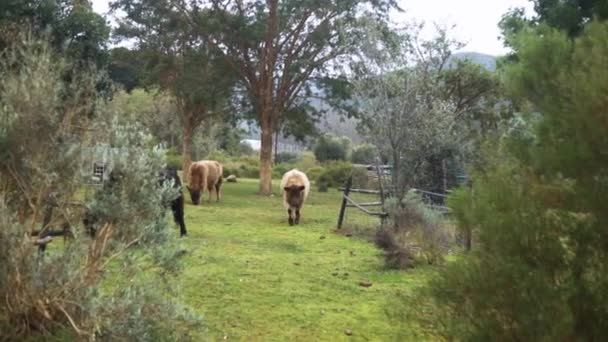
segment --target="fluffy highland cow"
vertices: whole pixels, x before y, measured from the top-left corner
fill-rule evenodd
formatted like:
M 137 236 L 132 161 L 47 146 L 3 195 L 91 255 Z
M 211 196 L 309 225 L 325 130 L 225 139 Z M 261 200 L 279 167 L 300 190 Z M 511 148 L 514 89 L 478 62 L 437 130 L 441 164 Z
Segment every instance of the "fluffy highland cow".
M 306 175 L 302 172 L 296 169 L 292 169 L 284 174 L 281 181 L 281 187 L 283 195 L 283 201 L 284 205 L 287 210 L 289 218 L 288 221 L 290 225 L 299 224 L 300 218 L 300 211 L 308 195 L 310 188 L 310 183 Z
M 213 189 L 215 188 L 217 201 L 219 202 L 220 198 L 220 189 L 222 185 L 223 169 L 219 162 L 211 160 L 204 160 L 192 163 L 189 169 L 189 184 L 187 188 L 190 193 L 193 204 L 198 205 L 201 197 L 206 188 L 209 192 L 209 202 L 211 199 L 211 194 Z

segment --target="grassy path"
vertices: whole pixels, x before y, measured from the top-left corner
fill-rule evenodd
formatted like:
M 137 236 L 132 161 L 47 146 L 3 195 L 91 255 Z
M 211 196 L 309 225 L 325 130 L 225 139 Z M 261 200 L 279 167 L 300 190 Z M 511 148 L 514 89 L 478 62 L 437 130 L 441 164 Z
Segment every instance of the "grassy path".
M 327 193 L 312 192 L 303 210 L 301 226 L 289 227 L 280 196 L 266 197 L 256 195 L 257 181 L 241 180 L 236 184 L 225 184 L 223 201 L 219 203 L 204 201 L 201 206 L 192 206 L 187 198 L 186 217 L 189 234 L 184 243 L 189 252 L 184 258 L 185 268 L 178 280 L 183 300 L 202 314 L 207 330 L 193 333 L 205 340 L 285 341 L 396 340 L 411 339 L 408 327 L 389 318 L 386 310 L 398 291 L 407 291 L 426 280 L 424 270 L 409 273 L 383 270 L 380 251 L 368 242 L 339 235 L 333 232 L 340 201 L 339 193 L 332 189 Z M 348 211 L 347 222 L 368 223 L 371 218 Z M 361 280 L 369 280 L 374 284 L 367 288 L 359 285 Z M 352 337 L 345 334 L 347 329 L 352 329 Z

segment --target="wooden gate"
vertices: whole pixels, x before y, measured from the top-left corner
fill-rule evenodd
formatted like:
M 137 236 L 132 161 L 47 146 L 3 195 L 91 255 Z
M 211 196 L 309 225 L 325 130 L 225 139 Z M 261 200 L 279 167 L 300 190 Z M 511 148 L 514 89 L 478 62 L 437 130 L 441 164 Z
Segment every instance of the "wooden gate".
M 338 190 L 343 191 L 342 202 L 338 218 L 337 229 L 341 229 L 343 224 L 345 213 L 347 207 L 354 207 L 369 215 L 380 217 L 382 226 L 388 216 L 388 213 L 384 212 L 384 204 L 387 194 L 383 185 L 383 173 L 377 163 L 376 168 L 377 178 L 379 186 L 379 190 L 359 189 L 352 189 L 352 182 L 353 179 L 352 174 L 347 180 L 345 186 Z M 380 199 L 379 201 L 358 203 L 350 197 L 349 198 L 350 193 L 358 193 L 374 195 L 379 195 Z M 380 207 L 380 211 L 372 211 L 365 209 L 369 207 Z

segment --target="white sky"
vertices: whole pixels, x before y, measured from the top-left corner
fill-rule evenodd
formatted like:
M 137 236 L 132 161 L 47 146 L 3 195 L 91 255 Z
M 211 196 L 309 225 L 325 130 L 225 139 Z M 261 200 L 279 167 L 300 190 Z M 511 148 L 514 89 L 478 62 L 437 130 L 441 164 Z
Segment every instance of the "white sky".
M 461 51 L 479 52 L 494 55 L 501 55 L 507 52 L 498 38 L 500 34 L 497 25 L 501 17 L 511 7 L 525 7 L 528 14 L 532 13 L 533 4 L 527 0 L 399 0 L 401 7 L 407 11 L 395 16 L 394 21 L 408 21 L 412 19 L 427 22 L 428 33 L 432 30 L 433 22 L 446 27 L 457 25 L 452 32 L 452 37 L 468 44 Z M 108 4 L 110 0 L 92 0 L 94 10 L 104 15 L 108 10 Z

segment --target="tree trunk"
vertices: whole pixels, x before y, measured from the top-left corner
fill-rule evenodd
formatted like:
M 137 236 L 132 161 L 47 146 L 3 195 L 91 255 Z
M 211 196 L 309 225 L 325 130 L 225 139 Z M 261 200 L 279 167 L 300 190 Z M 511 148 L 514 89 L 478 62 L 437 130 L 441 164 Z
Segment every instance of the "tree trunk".
M 278 152 L 278 148 L 279 140 L 278 138 L 279 134 L 279 129 L 277 129 L 275 133 L 274 146 L 274 162 L 277 163 Z
M 183 157 L 182 165 L 182 170 L 183 172 L 182 177 L 184 182 L 188 182 L 188 172 L 190 165 L 192 161 L 192 144 L 194 131 L 195 127 L 194 127 L 188 123 L 186 123 L 183 128 L 182 147 L 182 159 Z
M 260 171 L 259 190 L 260 194 L 267 195 L 272 194 L 272 160 L 273 128 L 271 122 L 263 122 L 262 124 L 260 160 Z
M 442 168 L 443 186 L 443 193 L 447 193 L 448 187 L 447 175 L 447 171 L 446 160 L 444 159 L 442 159 Z

